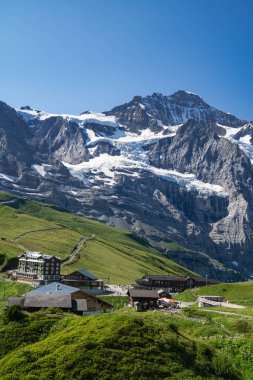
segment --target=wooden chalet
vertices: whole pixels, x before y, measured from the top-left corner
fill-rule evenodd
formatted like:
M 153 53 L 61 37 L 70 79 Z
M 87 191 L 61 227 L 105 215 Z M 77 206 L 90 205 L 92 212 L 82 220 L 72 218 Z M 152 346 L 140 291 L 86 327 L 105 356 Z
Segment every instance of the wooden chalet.
M 82 288 L 99 289 L 103 289 L 104 287 L 104 283 L 103 279 L 99 279 L 93 274 L 85 270 L 81 269 L 79 269 L 69 274 L 62 276 L 61 281 L 63 284 L 76 287 L 82 289 Z
M 138 310 L 146 310 L 157 307 L 157 302 L 159 298 L 159 296 L 158 292 L 154 290 L 138 289 L 129 289 L 127 294 L 129 298 L 129 304 L 134 307 Z
M 109 303 L 99 298 L 84 291 L 84 290 L 57 283 L 52 283 L 36 289 L 28 293 L 23 297 L 8 298 L 8 302 L 9 306 L 16 305 L 20 305 L 25 310 L 29 312 L 37 311 L 43 308 L 52 307 L 56 307 L 66 311 L 81 315 L 93 314 L 110 311 L 113 306 Z
M 189 276 L 175 277 L 167 275 L 146 275 L 142 278 L 136 281 L 137 287 L 144 289 L 161 289 L 166 290 L 170 292 L 181 292 L 187 289 L 206 286 L 207 285 L 219 283 L 218 280 L 209 279 L 201 277 L 193 276 Z

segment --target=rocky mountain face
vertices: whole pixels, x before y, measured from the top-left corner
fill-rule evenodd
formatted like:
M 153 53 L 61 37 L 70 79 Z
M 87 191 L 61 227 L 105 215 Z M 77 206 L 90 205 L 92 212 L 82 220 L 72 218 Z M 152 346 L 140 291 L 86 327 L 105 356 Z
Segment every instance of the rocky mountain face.
M 115 115 L 121 124 L 125 125 L 131 131 L 139 133 L 142 129 L 146 129 L 148 127 L 156 132 L 163 130 L 162 126 L 171 126 L 185 123 L 190 119 L 200 122 L 204 124 L 213 126 L 218 122 L 223 125 L 234 127 L 237 127 L 246 123 L 246 121 L 242 121 L 230 114 L 221 111 L 209 106 L 197 95 L 180 90 L 168 97 L 158 93 L 145 97 L 135 96 L 132 101 L 123 105 L 113 108 L 110 112 L 106 112 L 107 115 Z
M 143 97 L 137 96 L 131 101 L 102 114 L 84 112 L 78 116 L 70 115 L 55 115 L 25 107 L 16 110 L 0 102 L 0 188 L 38 200 L 52 203 L 76 213 L 103 221 L 109 224 L 133 231 L 143 239 L 176 260 L 201 274 L 227 280 L 247 279 L 253 272 L 253 168 L 253 129 L 252 124 L 209 106 L 199 96 L 183 91 L 179 91 L 169 96 L 159 94 Z M 171 241 L 177 241 L 185 250 L 180 248 L 171 250 Z

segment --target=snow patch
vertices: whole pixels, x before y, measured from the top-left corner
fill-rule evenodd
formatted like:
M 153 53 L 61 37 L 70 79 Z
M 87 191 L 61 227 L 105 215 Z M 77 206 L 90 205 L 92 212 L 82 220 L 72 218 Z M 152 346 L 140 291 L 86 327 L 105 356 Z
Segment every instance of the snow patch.
M 33 164 L 31 167 L 38 173 L 43 177 L 44 177 L 47 175 L 47 171 L 46 173 L 45 167 L 50 167 L 51 165 L 44 164 L 40 165 Z
M 99 156 L 91 159 L 87 162 L 83 162 L 77 165 L 72 165 L 66 162 L 62 162 L 69 170 L 72 175 L 82 180 L 87 174 L 93 174 L 101 176 L 100 173 L 103 173 L 103 181 L 105 180 L 104 176 L 111 179 L 110 183 L 113 184 L 115 181 L 114 175 L 126 170 L 128 175 L 137 172 L 141 175 L 141 171 L 147 171 L 155 175 L 171 182 L 174 182 L 188 191 L 195 191 L 208 196 L 214 195 L 224 197 L 228 196 L 222 186 L 207 183 L 197 180 L 194 174 L 182 173 L 172 170 L 160 169 L 143 162 L 130 159 L 126 157 L 118 156 L 111 156 L 107 154 L 102 154 Z
M 234 137 L 237 133 L 245 128 L 245 126 L 234 128 L 226 126 L 221 125 L 217 124 L 226 130 L 226 134 L 224 137 L 233 143 L 239 146 L 240 148 L 250 160 L 252 165 L 253 163 L 253 146 L 250 140 L 251 140 L 251 136 L 247 135 L 242 137 L 238 140 L 234 139 Z
M 102 113 L 87 113 L 79 115 L 63 114 L 56 114 L 48 113 L 44 111 L 28 110 L 22 110 L 18 109 L 17 111 L 18 115 L 22 117 L 25 120 L 29 122 L 36 119 L 41 120 L 45 120 L 51 117 L 61 117 L 69 121 L 75 122 L 81 126 L 83 126 L 87 123 L 93 123 L 116 127 L 119 125 L 115 116 L 107 116 Z
M 15 177 L 1 173 L 0 174 L 0 179 L 3 179 L 7 181 L 13 182 L 17 179 Z

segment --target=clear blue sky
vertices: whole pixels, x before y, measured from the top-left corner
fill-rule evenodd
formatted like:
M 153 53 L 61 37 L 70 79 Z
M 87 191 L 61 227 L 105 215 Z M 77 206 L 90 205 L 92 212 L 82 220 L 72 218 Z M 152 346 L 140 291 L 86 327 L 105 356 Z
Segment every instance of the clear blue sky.
M 253 28 L 252 24 L 253 4 L 252 0 L 56 0 L 0 0 L 0 99 L 15 107 L 28 104 L 32 107 L 60 113 L 79 113 L 89 108 L 99 112 L 128 101 L 135 95 L 145 95 L 157 92 L 169 94 L 179 89 L 183 89 L 197 93 L 210 104 L 246 119 L 253 120 Z

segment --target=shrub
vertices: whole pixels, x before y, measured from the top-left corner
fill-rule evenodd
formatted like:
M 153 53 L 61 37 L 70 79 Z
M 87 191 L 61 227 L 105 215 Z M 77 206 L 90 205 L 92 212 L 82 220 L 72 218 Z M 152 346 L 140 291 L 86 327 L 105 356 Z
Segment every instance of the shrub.
M 170 329 L 176 333 L 178 333 L 178 325 L 174 323 L 170 323 L 169 325 Z
M 26 317 L 21 308 L 19 305 L 15 305 L 8 307 L 5 312 L 5 320 L 8 322 L 13 321 L 20 322 L 24 320 L 25 318 Z
M 45 312 L 47 314 L 63 314 L 63 312 L 60 308 L 52 306 L 50 307 L 49 307 L 43 310 L 43 312 Z
M 251 331 L 251 327 L 249 322 L 247 320 L 243 319 L 241 319 L 237 320 L 234 324 L 234 326 L 239 333 L 249 333 Z

